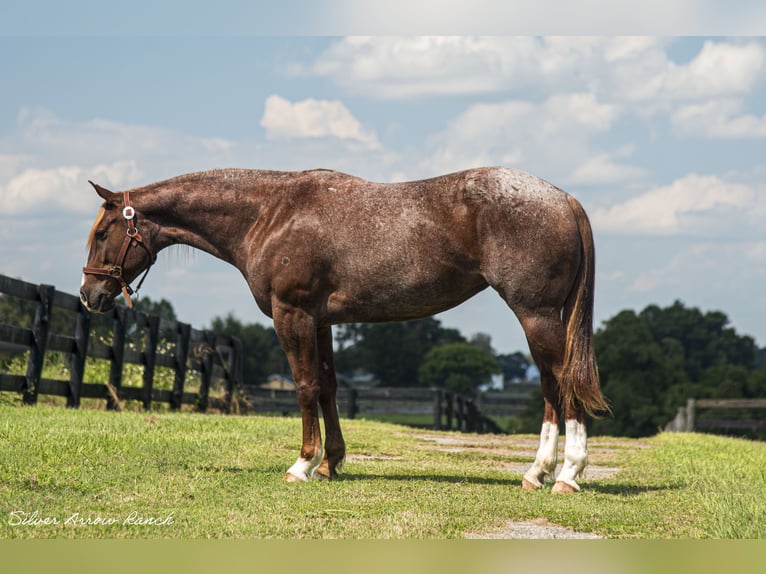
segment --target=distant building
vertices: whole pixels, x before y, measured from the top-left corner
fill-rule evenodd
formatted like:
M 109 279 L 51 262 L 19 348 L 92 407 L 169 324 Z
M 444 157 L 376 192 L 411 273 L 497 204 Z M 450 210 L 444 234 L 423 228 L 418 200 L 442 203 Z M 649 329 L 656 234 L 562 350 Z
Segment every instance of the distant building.
M 273 374 L 268 378 L 266 383 L 260 385 L 260 389 L 261 388 L 272 390 L 294 390 L 295 386 L 294 382 L 290 379 L 281 375 L 277 374 Z

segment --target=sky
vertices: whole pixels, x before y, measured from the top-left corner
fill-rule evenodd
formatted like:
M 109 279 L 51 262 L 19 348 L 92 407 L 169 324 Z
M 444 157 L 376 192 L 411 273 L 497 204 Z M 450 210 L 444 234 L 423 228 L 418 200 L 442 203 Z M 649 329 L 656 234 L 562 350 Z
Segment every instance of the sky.
M 712 11 L 704 20 L 687 7 L 677 34 L 661 23 L 645 25 L 620 12 L 611 27 L 580 12 L 544 21 L 518 12 L 520 24 L 503 29 L 493 17 L 471 18 L 454 8 L 434 22 L 417 13 L 413 24 L 385 13 L 353 10 L 358 3 L 330 2 L 330 11 L 318 11 L 314 3 L 286 2 L 301 15 L 291 20 L 289 10 L 172 11 L 179 3 L 162 3 L 154 18 L 140 19 L 140 8 L 123 18 L 111 12 L 80 18 L 60 2 L 28 2 L 22 7 L 2 7 L 0 26 L 0 273 L 76 294 L 86 256 L 85 241 L 100 202 L 86 180 L 120 191 L 184 173 L 224 167 L 293 170 L 328 167 L 380 182 L 413 180 L 483 165 L 505 165 L 540 176 L 578 197 L 591 217 L 596 241 L 596 328 L 620 311 L 674 303 L 727 313 L 736 330 L 766 347 L 766 46 L 750 20 Z M 180 319 L 199 328 L 230 312 L 245 322 L 270 323 L 256 307 L 238 271 L 204 253 L 170 249 L 161 253 L 142 289 L 144 296 L 171 301 Z M 438 316 L 445 326 L 459 328 L 466 336 L 486 332 L 499 352 L 527 351 L 523 334 L 514 316 L 490 289 L 461 306 Z M 670 10 L 667 3 L 646 2 L 643 15 Z M 176 18 L 184 22 L 181 30 L 164 26 Z M 34 11 L 43 9 L 51 17 L 41 22 Z

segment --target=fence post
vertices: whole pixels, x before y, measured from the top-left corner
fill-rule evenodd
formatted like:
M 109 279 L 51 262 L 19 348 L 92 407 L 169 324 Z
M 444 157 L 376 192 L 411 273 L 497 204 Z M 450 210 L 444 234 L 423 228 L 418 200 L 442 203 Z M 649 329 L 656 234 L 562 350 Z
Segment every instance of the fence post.
M 154 377 L 156 362 L 157 349 L 159 342 L 159 337 L 160 317 L 155 315 L 144 315 L 147 329 L 147 333 L 146 344 L 144 352 L 143 391 L 143 408 L 150 411 L 152 402 Z
M 458 430 L 462 431 L 466 430 L 468 425 L 467 420 L 466 401 L 465 397 L 461 395 L 460 400 L 458 404 L 458 413 L 459 423 Z
M 452 430 L 455 411 L 455 394 L 451 392 L 447 391 L 444 394 L 445 403 L 446 427 L 447 430 Z M 459 427 L 459 421 L 458 423 L 458 429 Z M 459 396 L 458 399 L 459 402 Z
M 481 432 L 480 425 L 480 419 L 478 410 L 473 400 L 469 398 L 466 401 L 466 423 L 465 428 L 466 432 Z
M 443 400 L 444 394 L 441 389 L 433 389 L 434 395 L 434 409 L 433 407 L 434 426 L 433 424 L 435 430 L 442 430 L 442 424 Z
M 127 327 L 127 320 L 128 308 L 121 306 L 115 306 L 113 313 L 113 319 L 112 342 L 111 349 L 112 353 L 108 384 L 115 396 L 110 392 L 108 393 L 106 406 L 107 410 L 119 410 L 120 406 L 117 401 L 119 397 L 119 391 L 121 387 L 124 359 L 125 336 Z
M 23 403 L 32 405 L 37 402 L 50 322 L 53 299 L 55 288 L 50 285 L 39 285 L 38 290 L 38 300 L 32 329 L 33 335 L 33 344 L 31 348 L 27 368 L 26 378 L 23 391 Z
M 205 346 L 200 361 L 200 386 L 198 396 L 198 400 L 197 411 L 204 412 L 208 409 L 209 392 L 213 371 L 213 355 L 215 351 L 217 343 L 217 337 L 215 333 L 207 330 L 203 332 L 203 341 Z
M 347 395 L 348 399 L 347 408 L 347 418 L 351 419 L 355 418 L 358 411 L 358 393 L 357 389 L 349 386 L 347 389 Z
M 74 338 L 76 351 L 72 355 L 70 366 L 70 378 L 67 397 L 67 408 L 79 408 L 80 404 L 80 396 L 84 375 L 85 366 L 87 355 L 90 331 L 90 314 L 80 302 L 77 314 Z
M 686 425 L 685 430 L 688 432 L 693 432 L 695 428 L 695 421 L 696 399 L 691 398 L 687 400 L 686 413 Z
M 241 340 L 237 337 L 232 337 L 232 351 L 229 356 L 227 362 L 225 382 L 225 411 L 227 414 L 231 413 L 233 400 L 237 390 L 242 388 L 244 377 L 244 352 Z
M 181 408 L 183 391 L 187 367 L 187 363 L 189 348 L 189 343 L 191 332 L 191 325 L 183 323 L 177 323 L 178 334 L 174 353 L 175 373 L 174 384 L 170 404 L 171 410 L 178 410 Z

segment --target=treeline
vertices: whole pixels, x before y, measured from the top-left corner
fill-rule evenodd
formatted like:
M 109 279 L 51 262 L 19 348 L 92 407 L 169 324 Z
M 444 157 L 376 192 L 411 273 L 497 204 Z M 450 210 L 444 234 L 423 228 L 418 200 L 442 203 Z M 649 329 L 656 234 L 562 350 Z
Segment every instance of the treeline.
M 464 394 L 475 394 L 479 388 L 491 382 L 494 375 L 501 375 L 505 379 L 524 378 L 529 362 L 525 355 L 519 352 L 506 355 L 498 354 L 492 349 L 489 335 L 479 333 L 469 340 L 456 330 L 443 327 L 438 319 L 427 318 L 403 323 L 357 324 L 340 325 L 334 328 L 336 348 L 335 356 L 336 370 L 341 378 L 392 387 L 436 386 Z M 213 319 L 210 329 L 239 337 L 246 349 L 245 380 L 252 384 L 260 384 L 273 374 L 290 377 L 289 368 L 273 328 L 254 324 L 244 324 L 230 313 L 227 317 Z
M 679 406 L 684 405 L 688 398 L 766 398 L 766 348 L 759 349 L 752 337 L 738 334 L 725 314 L 719 311 L 703 312 L 695 308 L 689 308 L 677 301 L 666 308 L 650 305 L 640 312 L 625 310 L 605 322 L 596 333 L 594 342 L 603 389 L 613 408 L 615 416 L 595 421 L 592 428 L 595 433 L 636 437 L 654 434 L 673 418 Z M 741 418 L 764 417 L 764 412 L 751 410 L 738 413 Z M 712 410 L 703 413 L 702 417 L 714 418 L 722 415 Z
M 766 398 L 766 348 L 758 348 L 753 338 L 736 332 L 722 311 L 703 312 L 678 301 L 667 307 L 651 305 L 639 312 L 625 310 L 604 322 L 596 331 L 594 341 L 603 391 L 612 406 L 614 415 L 590 422 L 590 433 L 634 437 L 653 435 L 673 418 L 678 408 L 690 398 Z M 499 354 L 493 350 L 489 335 L 479 333 L 468 339 L 456 329 L 445 328 L 437 318 L 398 323 L 341 325 L 335 327 L 336 369 L 340 377 L 351 382 L 387 386 L 437 386 L 465 394 L 474 394 L 498 376 L 506 381 L 524 379 L 531 363 L 525 353 Z M 246 324 L 230 314 L 212 319 L 209 329 L 238 337 L 243 341 L 245 384 L 263 384 L 272 374 L 290 378 L 289 367 L 273 328 L 255 324 Z M 0 322 L 29 327 L 34 313 L 34 304 L 0 295 Z M 526 432 L 538 432 L 540 423 L 542 395 L 538 392 L 530 401 L 527 411 L 517 427 Z M 135 303 L 139 310 L 176 319 L 170 302 L 143 297 Z M 74 326 L 65 324 L 70 318 L 61 315 L 53 317 L 53 332 L 71 332 Z M 763 412 L 750 410 L 739 414 L 742 418 L 763 417 Z M 94 329 L 108 331 L 108 325 L 94 320 Z M 719 414 L 712 410 L 701 415 L 713 418 Z

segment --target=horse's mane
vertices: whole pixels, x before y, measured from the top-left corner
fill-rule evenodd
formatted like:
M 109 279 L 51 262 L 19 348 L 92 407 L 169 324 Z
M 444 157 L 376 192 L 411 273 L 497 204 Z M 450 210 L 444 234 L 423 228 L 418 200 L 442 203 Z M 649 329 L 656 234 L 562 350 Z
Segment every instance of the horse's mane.
M 88 238 L 86 244 L 86 249 L 90 250 L 93 244 L 95 237 L 96 229 L 99 224 L 103 218 L 105 213 L 105 210 L 103 206 L 101 206 L 98 212 L 95 220 L 89 233 Z

